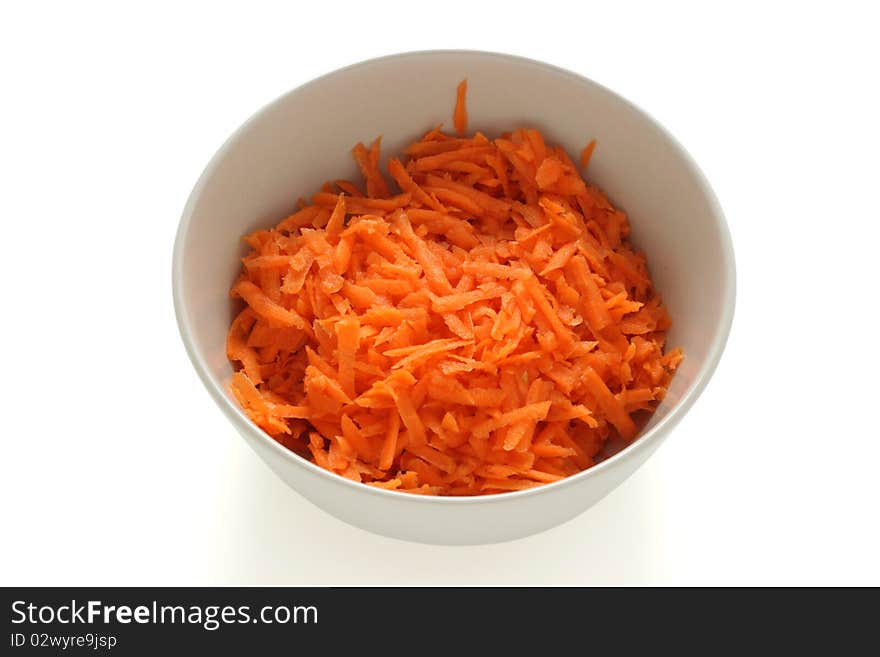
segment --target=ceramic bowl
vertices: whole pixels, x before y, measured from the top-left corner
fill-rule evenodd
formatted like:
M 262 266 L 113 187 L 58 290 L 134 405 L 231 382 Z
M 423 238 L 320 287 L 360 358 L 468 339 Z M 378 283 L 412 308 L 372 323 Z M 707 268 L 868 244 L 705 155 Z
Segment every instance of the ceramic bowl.
M 583 512 L 630 476 L 659 446 L 701 394 L 721 357 L 732 321 L 735 296 L 734 255 L 725 219 L 709 185 L 683 147 L 649 115 L 608 89 L 577 74 L 531 60 L 483 52 L 442 51 L 408 53 L 367 61 L 331 73 L 289 92 L 259 111 L 234 133 L 211 160 L 195 186 L 183 212 L 173 252 L 173 293 L 180 333 L 198 375 L 226 417 L 271 469 L 302 496 L 345 522 L 379 534 L 413 541 L 443 544 L 475 544 L 515 539 L 555 526 Z M 492 136 L 519 126 L 533 126 L 575 155 L 590 138 L 599 142 L 587 174 L 631 218 L 633 243 L 647 253 L 650 270 L 674 320 L 667 344 L 683 347 L 686 354 L 665 399 L 638 438 L 628 447 L 590 469 L 561 481 L 520 492 L 474 497 L 428 497 L 382 490 L 339 477 L 292 453 L 267 436 L 244 415 L 227 389 L 232 370 L 225 354 L 225 337 L 235 307 L 227 292 L 240 269 L 241 235 L 272 225 L 291 212 L 298 196 L 310 196 L 325 180 L 358 177 L 350 156 L 351 145 L 383 135 L 383 153 L 394 154 L 437 123 L 450 124 L 456 84 L 467 77 L 469 126 Z

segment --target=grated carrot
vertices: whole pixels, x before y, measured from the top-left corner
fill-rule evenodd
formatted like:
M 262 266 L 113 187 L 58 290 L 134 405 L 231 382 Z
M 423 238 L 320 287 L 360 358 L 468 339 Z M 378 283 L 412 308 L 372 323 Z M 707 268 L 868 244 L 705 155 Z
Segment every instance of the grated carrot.
M 454 126 L 459 135 L 463 137 L 466 133 L 467 129 L 467 118 L 468 120 L 466 105 L 467 81 L 466 79 L 460 82 L 457 88 L 456 101 L 453 118 L 454 118 Z
M 596 145 L 596 140 L 592 139 L 582 151 L 580 161 L 581 167 L 585 169 L 588 165 L 591 158 Z
M 230 295 L 244 303 L 228 330 L 226 352 L 236 369 L 229 388 L 249 418 L 284 446 L 343 477 L 389 490 L 424 495 L 468 495 L 501 493 L 542 486 L 583 470 L 602 459 L 607 444 L 631 441 L 663 398 L 683 355 L 679 348 L 663 353 L 670 317 L 654 290 L 644 256 L 630 245 L 628 219 L 595 186 L 586 183 L 572 158 L 533 129 L 519 129 L 492 141 L 480 133 L 467 137 L 466 80 L 457 87 L 453 121 L 457 138 L 434 128 L 387 163 L 387 180 L 380 167 L 380 139 L 351 149 L 364 184 L 339 179 L 328 183 L 274 228 L 254 232 L 243 239 L 251 247 Z M 593 139 L 581 153 L 580 168 L 586 168 L 597 142 Z

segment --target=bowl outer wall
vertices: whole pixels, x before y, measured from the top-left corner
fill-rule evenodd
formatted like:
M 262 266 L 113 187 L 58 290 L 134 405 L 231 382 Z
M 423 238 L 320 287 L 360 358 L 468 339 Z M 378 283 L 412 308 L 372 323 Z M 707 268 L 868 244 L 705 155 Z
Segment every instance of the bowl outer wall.
M 703 175 L 682 147 L 648 115 L 604 87 L 572 73 L 531 60 L 491 53 L 442 51 L 402 54 L 364 62 L 327 75 L 291 91 L 258 112 L 227 140 L 205 169 L 184 209 L 173 254 L 173 292 L 179 327 L 190 358 L 210 394 L 248 442 L 281 478 L 312 502 L 351 524 L 385 535 L 422 542 L 458 544 L 494 542 L 527 535 L 572 518 L 605 495 L 639 467 L 698 397 L 717 365 L 730 330 L 735 300 L 735 271 L 731 241 L 720 207 Z M 329 473 L 278 445 L 245 417 L 225 388 L 231 370 L 222 346 L 232 309 L 227 293 L 238 269 L 239 235 L 273 223 L 293 209 L 295 199 L 317 188 L 323 180 L 356 175 L 348 154 L 352 144 L 383 133 L 384 153 L 395 153 L 427 129 L 449 118 L 455 85 L 463 77 L 468 77 L 471 127 L 493 134 L 518 125 L 533 125 L 574 154 L 592 136 L 600 140 L 588 174 L 632 218 L 634 243 L 647 251 L 652 274 L 669 307 L 674 323 L 668 343 L 683 346 L 687 355 L 667 397 L 639 439 L 622 452 L 583 473 L 535 489 L 499 495 L 465 498 L 433 498 L 395 493 L 361 485 Z

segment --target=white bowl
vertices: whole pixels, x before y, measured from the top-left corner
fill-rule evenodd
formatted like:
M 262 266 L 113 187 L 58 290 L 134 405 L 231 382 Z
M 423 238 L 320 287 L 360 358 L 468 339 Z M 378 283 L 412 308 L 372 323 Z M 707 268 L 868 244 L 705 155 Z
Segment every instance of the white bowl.
M 735 296 L 735 268 L 731 242 L 722 212 L 706 180 L 683 148 L 648 115 L 609 90 L 581 76 L 539 62 L 493 53 L 445 51 L 408 53 L 368 61 L 332 73 L 293 90 L 258 112 L 233 134 L 212 159 L 192 191 L 180 223 L 173 254 L 173 291 L 179 329 L 194 367 L 213 398 L 247 442 L 286 483 L 315 504 L 348 523 L 387 536 L 426 543 L 459 544 L 491 543 L 522 537 L 562 523 L 587 509 L 626 479 L 648 458 L 693 404 L 709 380 L 722 354 L 732 321 Z M 686 354 L 665 399 L 639 438 L 627 448 L 590 469 L 560 481 L 524 491 L 477 497 L 426 497 L 378 489 L 339 477 L 292 453 L 267 436 L 244 415 L 227 389 L 232 370 L 225 354 L 225 336 L 234 310 L 228 292 L 240 268 L 241 236 L 259 227 L 269 227 L 291 212 L 299 196 L 309 197 L 325 180 L 357 177 L 349 152 L 354 143 L 383 135 L 383 153 L 394 154 L 438 122 L 450 125 L 456 84 L 467 77 L 469 127 L 493 135 L 522 125 L 535 126 L 575 156 L 590 138 L 599 142 L 587 174 L 631 217 L 633 242 L 647 253 L 649 268 L 673 318 L 667 344 L 682 347 Z

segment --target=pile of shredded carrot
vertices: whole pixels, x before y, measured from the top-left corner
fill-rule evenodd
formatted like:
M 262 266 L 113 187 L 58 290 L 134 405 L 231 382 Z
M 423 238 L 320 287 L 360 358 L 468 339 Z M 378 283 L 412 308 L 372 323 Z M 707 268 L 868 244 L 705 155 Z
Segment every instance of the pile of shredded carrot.
M 663 353 L 669 315 L 654 291 L 644 256 L 630 246 L 628 218 L 584 178 L 562 148 L 547 144 L 537 130 L 519 129 L 493 141 L 479 132 L 466 138 L 465 82 L 459 86 L 454 113 L 455 137 L 434 128 L 387 165 L 387 177 L 380 169 L 380 140 L 355 146 L 352 153 L 364 179 L 364 187 L 342 179 L 329 184 L 276 226 L 244 237 L 251 250 L 230 293 L 245 304 L 228 331 L 227 355 L 237 368 L 230 388 L 250 418 L 278 442 L 330 471 L 368 485 L 419 494 L 470 495 L 519 490 L 552 482 L 588 468 L 614 448 L 632 441 L 663 396 L 683 353 L 678 349 Z M 585 147 L 580 165 L 585 169 L 596 142 Z

